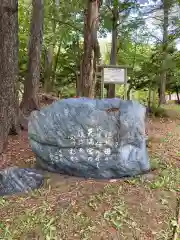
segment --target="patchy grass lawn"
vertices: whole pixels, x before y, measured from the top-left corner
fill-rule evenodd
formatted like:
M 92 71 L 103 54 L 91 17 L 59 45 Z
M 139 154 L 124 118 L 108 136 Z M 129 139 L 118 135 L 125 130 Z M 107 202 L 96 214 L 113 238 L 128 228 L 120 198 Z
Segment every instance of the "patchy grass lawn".
M 179 119 L 180 121 L 180 105 L 176 104 L 165 104 L 167 105 L 163 105 L 162 107 L 165 111 L 166 115 L 172 119 Z
M 151 163 L 153 167 L 158 168 L 154 172 L 144 176 L 124 180 L 112 181 L 103 181 L 85 180 L 78 178 L 61 176 L 54 174 L 47 174 L 47 179 L 44 188 L 35 191 L 27 195 L 23 195 L 0 198 L 0 239 L 5 240 L 31 240 L 35 239 L 48 240 L 107 240 L 117 240 L 121 239 L 136 240 L 167 240 L 172 239 L 173 229 L 177 222 L 176 214 L 177 198 L 180 191 L 180 150 L 179 146 L 180 134 L 180 121 L 156 120 L 150 120 L 148 126 L 150 138 L 149 151 L 151 158 Z M 21 136 L 19 140 L 18 138 L 12 140 L 9 149 L 13 146 L 19 151 L 21 142 L 26 138 Z M 24 163 L 28 165 L 32 162 L 32 154 L 28 149 L 31 160 Z M 13 165 L 13 161 L 9 161 L 9 165 Z M 22 152 L 21 157 L 25 154 Z M 26 142 L 26 149 L 28 147 Z
M 163 105 L 163 108 L 168 109 L 172 109 L 178 112 L 180 112 L 180 104 L 167 104 Z

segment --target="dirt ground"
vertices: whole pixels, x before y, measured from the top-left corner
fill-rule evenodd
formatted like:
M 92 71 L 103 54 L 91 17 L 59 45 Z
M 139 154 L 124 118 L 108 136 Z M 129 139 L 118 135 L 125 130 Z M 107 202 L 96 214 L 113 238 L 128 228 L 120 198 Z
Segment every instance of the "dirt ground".
M 55 175 L 57 174 L 47 174 L 45 186 L 41 189 L 35 191 L 26 195 L 22 195 L 0 198 L 0 239 L 5 240 L 31 240 L 35 239 L 48 240 L 101 240 L 110 239 L 117 240 L 121 239 L 126 240 L 161 240 L 172 239 L 173 234 L 173 230 L 177 223 L 176 213 L 177 201 L 180 191 L 180 121 L 175 121 L 155 119 L 148 120 L 148 132 L 150 140 L 149 145 L 149 152 L 152 166 L 158 169 L 152 174 L 124 180 L 104 181 L 85 180 L 77 178 Z M 34 164 L 34 156 L 28 144 L 28 137 L 26 132 L 22 132 L 20 136 L 9 137 L 8 151 L 0 158 L 1 169 L 9 166 L 32 167 Z

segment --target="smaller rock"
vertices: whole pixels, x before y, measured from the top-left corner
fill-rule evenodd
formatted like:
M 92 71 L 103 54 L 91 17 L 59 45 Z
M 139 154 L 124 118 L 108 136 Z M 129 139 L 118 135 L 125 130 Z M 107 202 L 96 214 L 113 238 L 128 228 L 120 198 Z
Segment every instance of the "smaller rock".
M 42 186 L 44 182 L 44 176 L 34 169 L 26 168 L 11 167 L 1 171 L 0 172 L 0 196 L 11 195 L 17 193 L 26 193 L 33 190 L 34 189 L 36 189 Z

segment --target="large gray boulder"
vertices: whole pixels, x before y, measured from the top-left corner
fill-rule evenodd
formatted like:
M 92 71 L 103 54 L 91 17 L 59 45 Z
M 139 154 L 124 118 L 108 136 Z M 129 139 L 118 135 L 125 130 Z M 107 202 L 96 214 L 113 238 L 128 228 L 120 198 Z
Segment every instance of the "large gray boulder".
M 145 134 L 145 118 L 146 108 L 137 102 L 131 101 L 125 101 L 117 98 L 113 99 L 105 99 L 101 100 L 84 98 L 80 98 L 76 99 L 72 98 L 58 101 L 44 108 L 39 111 L 35 111 L 31 114 L 28 127 L 30 144 L 33 151 L 36 155 L 38 165 L 49 171 L 71 175 L 92 178 L 103 178 L 107 179 L 114 178 L 118 178 L 136 175 L 148 171 L 150 168 L 146 147 Z

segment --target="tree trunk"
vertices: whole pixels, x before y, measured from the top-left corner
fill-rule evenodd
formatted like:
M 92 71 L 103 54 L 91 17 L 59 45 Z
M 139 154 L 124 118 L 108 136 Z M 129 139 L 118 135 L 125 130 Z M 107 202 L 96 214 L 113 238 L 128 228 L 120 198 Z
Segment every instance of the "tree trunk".
M 81 78 L 81 83 L 80 85 L 82 90 L 81 91 L 82 96 L 90 97 L 94 96 L 93 95 L 95 84 L 94 85 L 95 78 L 95 71 L 94 67 L 95 61 L 94 63 L 96 45 L 97 35 L 98 22 L 99 10 L 99 0 L 88 0 L 87 9 L 85 10 L 84 31 L 84 51 L 82 63 L 82 68 L 81 75 L 80 80 Z
M 158 89 L 158 97 L 160 100 L 160 86 Z
M 154 89 L 153 91 L 152 102 L 152 106 L 155 107 L 156 105 L 156 98 L 157 90 Z
M 163 20 L 163 63 L 165 64 L 162 64 L 162 72 L 160 76 L 160 94 L 159 105 L 166 103 L 165 95 L 166 87 L 166 83 L 167 73 L 166 66 L 165 66 L 165 70 L 163 65 L 167 65 L 166 64 L 167 55 L 168 41 L 168 28 L 169 10 L 170 6 L 169 5 L 169 0 L 162 0 L 163 4 L 163 15 L 164 19 Z
M 176 89 L 177 101 L 179 105 L 180 103 L 179 90 L 177 87 Z
M 117 23 L 119 16 L 118 8 L 117 7 L 115 3 L 114 5 L 113 11 L 112 28 L 112 41 L 111 50 L 110 61 L 110 65 L 116 65 L 117 59 L 117 29 L 118 23 Z M 115 84 L 109 84 L 108 89 L 108 98 L 114 98 L 115 96 Z
M 169 100 L 171 100 L 171 93 L 169 93 Z
M 89 96 L 90 98 L 94 98 L 96 95 L 96 88 L 97 78 L 96 74 L 97 70 L 97 66 L 96 68 L 97 62 L 99 65 L 100 53 L 100 48 L 99 43 L 97 37 L 97 30 L 96 33 L 94 36 L 95 46 L 94 44 L 94 49 L 93 64 L 93 79 L 90 90 L 90 94 Z
M 131 91 L 132 89 L 130 84 L 129 87 L 127 91 L 127 100 L 131 100 L 130 93 L 131 95 Z
M 6 146 L 9 132 L 18 134 L 19 130 L 18 122 L 18 112 L 19 114 L 18 107 L 19 109 L 18 98 L 17 86 L 18 76 L 18 0 L 1 0 L 0 5 L 0 153 L 2 153 Z
M 53 88 L 51 78 L 52 73 L 53 57 L 54 47 L 52 44 L 48 49 L 46 57 L 45 67 L 44 82 L 44 90 L 47 94 L 48 93 L 52 91 L 52 86 Z
M 53 91 L 54 84 L 53 73 L 52 74 L 54 52 L 54 48 L 56 44 L 56 22 L 53 18 L 52 23 L 52 32 L 54 36 L 52 42 L 51 42 L 47 52 L 46 60 L 45 65 L 44 88 L 45 92 L 48 93 Z M 59 1 L 54 0 L 53 5 L 54 3 L 54 9 L 53 13 L 55 18 L 56 18 L 56 7 L 57 9 L 59 5 Z
M 52 78 L 53 86 L 56 81 L 56 71 L 58 63 L 59 55 L 60 55 L 61 47 L 62 44 L 60 43 L 58 47 L 58 50 L 55 56 L 54 61 L 53 71 L 52 76 Z
M 83 71 L 80 69 L 82 66 L 81 61 L 82 55 L 80 51 L 80 38 L 79 33 L 76 33 L 76 37 L 74 41 L 74 48 L 75 48 L 77 53 L 76 62 L 76 70 L 77 68 L 76 77 L 76 96 L 81 96 L 81 83 L 80 85 L 81 81 L 81 74 L 79 74 Z M 79 70 L 80 72 L 80 73 L 78 72 Z
M 165 104 L 166 102 L 165 96 L 166 88 L 166 72 L 165 72 L 161 74 L 160 85 L 160 92 L 159 97 L 160 95 L 159 102 L 159 107 L 161 104 Z
M 31 23 L 30 36 L 29 42 L 28 65 L 27 73 L 24 85 L 24 92 L 22 101 L 20 106 L 22 115 L 21 118 L 21 124 L 24 129 L 27 129 L 28 119 L 28 118 L 30 114 L 33 110 L 39 110 L 39 101 L 38 97 L 39 85 L 40 76 L 41 56 L 41 52 L 43 36 L 43 0 L 33 0 L 32 3 L 33 7 Z
M 149 110 L 151 107 L 151 97 L 152 93 L 151 95 L 152 91 L 151 86 L 149 86 L 148 93 L 148 106 Z

